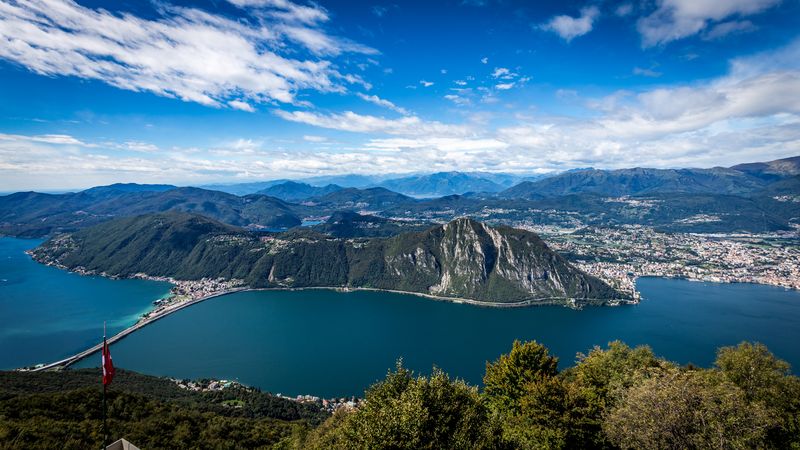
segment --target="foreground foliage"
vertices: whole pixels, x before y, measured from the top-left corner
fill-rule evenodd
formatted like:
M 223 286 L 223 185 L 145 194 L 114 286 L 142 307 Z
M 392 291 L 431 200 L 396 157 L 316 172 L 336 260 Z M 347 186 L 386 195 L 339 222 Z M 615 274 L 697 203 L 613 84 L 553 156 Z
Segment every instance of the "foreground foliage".
M 535 342 L 515 343 L 509 353 L 488 364 L 481 395 L 459 380 L 452 380 L 437 369 L 430 378 L 414 376 L 401 366 L 368 391 L 366 406 L 354 412 L 340 411 L 311 433 L 304 445 L 309 448 L 362 449 L 384 448 L 401 449 L 432 448 L 507 448 L 512 449 L 589 448 L 659 449 L 668 448 L 800 448 L 800 381 L 790 374 L 786 363 L 775 358 L 763 345 L 746 343 L 720 349 L 714 368 L 679 367 L 655 356 L 648 347 L 631 348 L 620 342 L 611 342 L 606 350 L 598 347 L 579 357 L 576 366 L 559 372 L 557 358 L 550 356 L 546 348 Z
M 578 356 L 577 365 L 559 372 L 558 362 L 542 344 L 514 342 L 510 352 L 487 365 L 482 391 L 435 368 L 430 376 L 416 376 L 400 363 L 385 379 L 366 390 L 366 401 L 356 410 L 340 409 L 330 417 L 315 409 L 244 388 L 201 394 L 180 389 L 171 381 L 122 371 L 109 395 L 109 426 L 114 437 L 124 436 L 142 448 L 473 449 L 610 448 L 634 449 L 693 448 L 736 449 L 753 448 L 800 449 L 800 379 L 790 374 L 789 365 L 773 356 L 764 345 L 748 343 L 719 349 L 713 368 L 681 367 L 655 356 L 648 347 L 632 348 L 618 341 Z M 0 372 L 0 448 L 97 448 L 101 440 L 100 392 L 97 371 L 83 370 L 42 374 Z M 242 407 L 230 407 L 231 400 Z

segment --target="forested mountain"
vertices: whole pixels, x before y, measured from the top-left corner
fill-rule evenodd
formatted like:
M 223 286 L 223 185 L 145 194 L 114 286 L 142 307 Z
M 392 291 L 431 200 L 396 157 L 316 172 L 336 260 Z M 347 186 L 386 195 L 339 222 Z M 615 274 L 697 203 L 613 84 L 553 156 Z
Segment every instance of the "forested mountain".
M 388 219 L 372 215 L 362 215 L 352 211 L 337 211 L 330 216 L 325 222 L 311 227 L 315 231 L 335 237 L 343 238 L 358 237 L 386 237 L 395 235 L 409 231 L 419 231 L 430 226 L 430 224 L 416 221 L 400 221 Z
M 182 213 L 166 213 L 119 219 L 50 240 L 33 251 L 33 256 L 41 262 L 113 275 L 128 276 L 138 273 L 187 279 L 217 277 L 242 279 L 252 287 L 359 287 L 396 290 L 501 303 L 529 301 L 536 303 L 563 303 L 574 298 L 577 304 L 601 304 L 611 300 L 628 298 L 601 281 L 580 271 L 550 249 L 536 234 L 507 227 L 493 227 L 465 218 L 419 232 L 404 233 L 390 238 L 377 238 L 354 241 L 307 233 L 264 236 L 260 237 L 201 216 Z
M 393 191 L 416 197 L 437 197 L 456 194 L 463 194 L 469 192 L 498 192 L 504 189 L 504 186 L 479 176 L 458 172 L 441 172 L 432 174 L 412 176 L 381 181 L 380 186 Z
M 567 172 L 537 181 L 521 183 L 500 193 L 501 198 L 526 198 L 530 199 L 560 196 L 579 193 L 587 193 L 606 196 L 647 195 L 666 193 L 694 193 L 745 194 L 763 188 L 766 184 L 763 180 L 735 170 L 722 168 L 706 169 L 658 169 L 637 168 L 633 169 L 605 170 L 593 169 Z
M 800 156 L 796 156 L 767 162 L 761 162 L 741 164 L 731 167 L 733 169 L 739 171 L 761 178 L 769 180 L 779 179 L 789 176 L 795 176 L 800 175 Z
M 241 197 L 221 192 L 188 187 L 165 190 L 119 190 L 106 187 L 76 193 L 60 194 L 43 194 L 32 192 L 18 193 L 0 197 L 0 233 L 22 236 L 37 237 L 60 232 L 77 230 L 115 218 L 164 211 L 181 211 L 198 213 L 233 225 L 272 228 L 286 228 L 298 225 L 302 222 L 288 205 L 281 200 L 261 195 L 252 195 Z
M 334 184 L 330 184 L 323 186 L 313 186 L 309 184 L 291 181 L 287 181 L 256 192 L 256 193 L 273 197 L 292 202 L 296 202 L 308 199 L 312 197 L 319 197 L 343 189 L 342 187 Z
M 310 203 L 321 208 L 326 209 L 344 210 L 349 209 L 379 211 L 391 207 L 404 204 L 410 204 L 416 201 L 412 198 L 384 188 L 376 187 L 367 189 L 349 188 L 343 189 L 318 197 L 310 199 Z
M 571 170 L 539 180 L 523 182 L 497 194 L 504 198 L 522 198 L 533 199 L 586 193 L 605 196 L 636 196 L 664 194 L 668 193 L 746 195 L 762 190 L 772 183 L 788 177 L 800 175 L 800 156 L 772 161 L 742 164 L 727 168 L 718 167 L 707 169 L 661 169 L 639 168 L 612 170 L 586 169 Z

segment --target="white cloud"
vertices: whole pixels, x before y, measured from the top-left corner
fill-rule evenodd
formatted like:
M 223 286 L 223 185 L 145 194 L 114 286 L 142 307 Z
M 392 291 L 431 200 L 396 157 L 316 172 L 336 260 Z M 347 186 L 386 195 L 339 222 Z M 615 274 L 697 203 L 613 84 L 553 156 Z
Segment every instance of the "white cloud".
M 757 30 L 757 28 L 751 21 L 747 20 L 742 21 L 734 20 L 733 21 L 723 22 L 715 25 L 707 32 L 703 34 L 703 39 L 710 40 L 718 39 L 733 34 L 739 34 L 751 32 Z
M 374 53 L 372 49 L 327 34 L 315 25 L 328 19 L 321 8 L 301 6 L 285 0 L 235 0 L 234 4 L 259 11 L 260 21 L 258 25 L 214 15 L 196 9 L 167 7 L 158 19 L 148 20 L 129 14 L 115 14 L 82 6 L 70 0 L 36 0 L 19 3 L 0 5 L 0 57 L 18 63 L 39 74 L 69 76 L 98 80 L 122 89 L 148 92 L 216 107 L 227 105 L 235 107 L 248 103 L 280 102 L 293 103 L 298 90 L 342 91 L 347 83 L 364 83 L 354 75 L 340 73 L 329 60 L 295 59 L 279 54 L 288 48 L 295 57 L 301 48 L 290 48 L 286 41 L 297 42 L 316 55 L 335 55 L 343 52 Z
M 304 134 L 303 139 L 308 142 L 319 143 L 326 142 L 328 139 L 326 137 L 314 135 L 305 135 Z
M 249 103 L 237 100 L 232 100 L 228 102 L 229 106 L 235 109 L 241 110 L 247 112 L 255 112 L 255 108 L 252 107 Z
M 459 95 L 453 94 L 448 94 L 444 96 L 444 98 L 460 106 L 467 105 L 471 104 L 471 100 L 468 98 Z
M 489 59 L 487 58 L 489 57 L 485 57 L 481 58 L 481 63 L 484 64 L 488 64 Z
M 624 3 L 620 5 L 615 9 L 615 14 L 619 17 L 625 17 L 629 15 L 633 12 L 633 5 L 630 3 Z
M 661 76 L 663 74 L 660 72 L 658 72 L 652 69 L 646 68 L 635 67 L 633 70 L 633 74 L 648 77 L 656 78 Z
M 356 95 L 363 100 L 394 111 L 400 114 L 405 115 L 410 115 L 409 111 L 403 108 L 396 105 L 392 102 L 388 100 L 381 98 L 376 95 L 368 95 L 361 93 L 357 93 Z
M 512 82 L 510 83 L 504 83 L 496 84 L 495 87 L 496 89 L 501 90 L 507 90 L 512 89 L 515 85 L 516 84 Z
M 600 11 L 596 6 L 591 6 L 581 9 L 579 17 L 573 17 L 566 15 L 562 15 L 556 16 L 546 23 L 540 26 L 544 30 L 555 32 L 562 38 L 568 42 L 575 38 L 589 33 L 593 27 L 593 23 L 599 16 Z
M 515 78 L 516 74 L 512 73 L 509 69 L 501 67 L 497 67 L 499 68 L 495 68 L 492 74 L 493 79 L 494 78 L 509 79 Z
M 646 47 L 663 44 L 697 34 L 707 28 L 710 23 L 721 21 L 734 15 L 743 16 L 757 14 L 778 4 L 781 0 L 659 0 L 657 9 L 649 15 L 640 19 L 637 23 L 637 28 L 642 37 L 642 44 Z
M 396 119 L 388 119 L 381 117 L 357 114 L 351 111 L 334 114 L 322 114 L 313 112 L 301 111 L 288 112 L 276 109 L 275 113 L 280 117 L 286 120 L 302 123 L 323 128 L 362 133 L 379 133 L 416 136 L 429 134 L 434 135 L 455 135 L 462 136 L 471 134 L 467 126 L 444 124 L 440 122 L 427 122 L 415 116 L 409 116 Z
M 436 83 L 424 80 L 420 80 L 420 82 L 419 83 L 425 87 L 429 87 L 434 85 Z
M 267 9 L 266 13 L 280 18 L 289 21 L 311 24 L 328 21 L 329 17 L 326 11 L 321 7 L 317 5 L 308 6 L 304 5 L 298 5 L 288 0 L 227 0 L 231 3 L 242 8 L 262 8 Z

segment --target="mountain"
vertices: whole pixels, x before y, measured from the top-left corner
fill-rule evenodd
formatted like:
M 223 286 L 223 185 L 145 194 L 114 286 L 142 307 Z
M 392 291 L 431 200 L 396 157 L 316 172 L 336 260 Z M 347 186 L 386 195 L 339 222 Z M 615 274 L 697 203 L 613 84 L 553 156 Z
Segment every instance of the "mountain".
M 353 174 L 346 174 L 342 175 L 320 176 L 301 179 L 300 181 L 315 186 L 324 186 L 329 184 L 333 184 L 349 188 L 363 188 L 375 186 L 383 177 L 377 176 L 373 176 Z
M 308 203 L 312 203 L 317 206 L 322 208 L 338 210 L 366 210 L 377 211 L 403 204 L 407 204 L 415 202 L 413 198 L 379 187 L 365 189 L 351 188 L 346 188 L 318 197 L 310 199 Z
M 390 238 L 338 239 L 306 232 L 261 237 L 198 215 L 170 212 L 115 220 L 73 233 L 61 235 L 46 242 L 33 251 L 33 257 L 40 262 L 118 276 L 130 276 L 137 273 L 186 279 L 209 277 L 237 278 L 254 287 L 358 287 L 397 290 L 448 297 L 466 298 L 499 304 L 528 301 L 532 303 L 566 303 L 575 298 L 575 305 L 600 304 L 627 297 L 599 280 L 579 270 L 553 251 L 534 233 L 505 227 L 493 227 L 464 217 L 420 232 L 404 233 Z
M 504 189 L 502 185 L 481 177 L 459 172 L 440 172 L 432 174 L 404 177 L 382 181 L 379 185 L 390 190 L 415 197 L 436 197 L 457 194 L 463 194 L 467 192 L 498 192 Z
M 775 180 L 791 176 L 800 175 L 800 156 L 786 158 L 765 162 L 761 162 L 741 164 L 731 167 L 731 169 L 746 173 L 753 176 L 768 180 Z
M 296 202 L 308 199 L 312 197 L 317 197 L 341 190 L 342 187 L 334 184 L 330 184 L 320 187 L 304 183 L 300 183 L 292 181 L 288 181 L 259 191 L 257 193 L 281 199 L 285 201 Z
M 179 211 L 199 213 L 231 225 L 268 228 L 287 228 L 298 225 L 302 222 L 287 203 L 277 199 L 261 195 L 252 195 L 241 197 L 221 192 L 189 187 L 159 191 L 129 191 L 104 189 L 98 192 L 85 192 L 62 194 L 18 193 L 0 197 L 0 234 L 28 237 L 40 237 L 59 232 L 72 231 L 103 222 L 114 218 L 166 211 Z
M 249 195 L 268 188 L 291 180 L 280 179 L 278 180 L 274 180 L 258 182 L 241 183 L 233 184 L 214 184 L 198 186 L 200 188 L 210 190 L 219 191 L 239 196 Z
M 737 170 L 724 168 L 702 169 L 659 169 L 636 168 L 632 169 L 608 170 L 591 169 L 567 172 L 537 181 L 521 183 L 499 193 L 500 198 L 536 198 L 560 196 L 579 193 L 588 193 L 612 197 L 669 193 L 711 193 L 741 195 L 760 189 L 766 185 L 765 181 Z
M 173 185 L 157 184 L 116 183 L 115 184 L 104 186 L 99 186 L 84 190 L 83 193 L 95 197 L 112 197 L 122 193 L 141 192 L 162 192 L 177 188 Z
M 362 215 L 352 211 L 338 211 L 334 213 L 323 223 L 312 227 L 314 231 L 340 238 L 367 237 L 387 237 L 410 231 L 419 231 L 430 226 L 429 223 L 414 221 L 402 221 L 392 220 L 372 215 Z

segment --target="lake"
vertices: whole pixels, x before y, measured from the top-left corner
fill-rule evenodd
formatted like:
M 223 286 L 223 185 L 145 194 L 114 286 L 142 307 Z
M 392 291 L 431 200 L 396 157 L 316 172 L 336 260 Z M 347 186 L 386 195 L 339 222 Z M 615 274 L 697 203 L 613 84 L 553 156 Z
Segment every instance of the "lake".
M 762 285 L 705 283 L 644 277 L 638 283 L 645 299 L 637 306 L 586 308 L 582 312 L 560 307 L 497 309 L 435 301 L 410 295 L 370 292 L 344 293 L 324 290 L 243 292 L 208 300 L 153 323 L 112 346 L 115 365 L 151 374 L 187 378 L 229 378 L 273 392 L 327 396 L 363 395 L 363 389 L 380 378 L 402 357 L 406 366 L 428 374 L 433 364 L 472 383 L 480 383 L 487 362 L 508 351 L 514 339 L 537 339 L 561 359 L 560 368 L 574 364 L 576 354 L 618 338 L 631 345 L 649 344 L 656 353 L 679 363 L 712 364 L 716 347 L 757 339 L 798 369 L 800 360 L 800 292 Z M 131 324 L 156 299 L 168 293 L 169 284 L 139 280 L 111 280 L 98 277 L 84 277 L 35 263 L 23 252 L 40 241 L 1 238 L 0 243 L 0 367 L 6 369 L 60 359 L 92 345 L 102 337 L 102 320 L 109 321 L 109 336 Z M 98 366 L 99 355 L 80 362 L 78 367 Z
M 38 245 L 42 240 L 0 238 L 0 369 L 9 369 L 57 360 L 76 353 L 97 343 L 102 339 L 103 321 L 107 321 L 108 334 L 112 335 L 135 323 L 140 315 L 151 307 L 151 303 L 169 292 L 171 284 L 141 280 L 112 280 L 99 277 L 84 277 L 34 262 L 24 251 Z
M 232 379 L 273 392 L 330 396 L 362 395 L 364 388 L 383 377 L 401 356 L 406 366 L 427 374 L 434 363 L 452 375 L 480 384 L 486 362 L 509 350 L 514 339 L 541 341 L 561 358 L 561 368 L 573 364 L 577 353 L 619 338 L 631 345 L 649 344 L 660 355 L 677 362 L 710 366 L 718 346 L 734 345 L 743 340 L 757 340 L 767 344 L 774 353 L 799 367 L 800 359 L 800 293 L 773 287 L 745 284 L 717 284 L 653 278 L 638 281 L 645 300 L 637 306 L 597 307 L 577 311 L 561 307 L 537 307 L 514 309 L 487 308 L 436 301 L 408 295 L 373 292 L 344 293 L 324 290 L 242 292 L 210 300 L 158 321 L 112 346 L 115 364 L 146 373 L 184 378 L 214 377 Z M 96 366 L 100 357 L 83 361 L 79 366 Z

